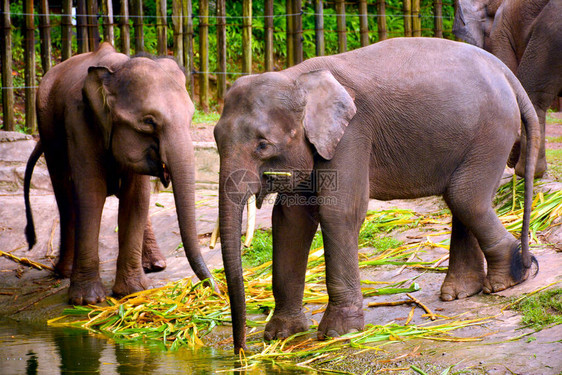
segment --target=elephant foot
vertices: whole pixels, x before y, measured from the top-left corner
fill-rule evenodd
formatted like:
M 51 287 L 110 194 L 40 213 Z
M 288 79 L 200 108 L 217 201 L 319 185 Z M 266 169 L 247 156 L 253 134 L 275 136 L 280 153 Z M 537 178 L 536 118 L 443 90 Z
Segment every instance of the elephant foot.
M 479 273 L 472 273 L 458 275 L 455 273 L 448 273 L 442 285 L 441 290 L 440 299 L 443 301 L 451 301 L 457 299 L 462 299 L 477 294 L 482 290 L 486 276 L 484 272 Z
M 63 260 L 64 259 L 59 259 L 59 260 L 55 266 L 55 272 L 58 278 L 68 278 L 71 276 L 72 270 L 72 260 L 70 263 Z
M 329 303 L 325 313 L 318 327 L 318 331 L 317 336 L 319 340 L 322 340 L 333 337 L 337 337 L 348 333 L 361 331 L 364 327 L 364 313 L 361 306 L 352 305 L 342 306 L 335 306 Z
M 265 327 L 264 338 L 267 342 L 276 339 L 284 339 L 296 333 L 302 332 L 308 330 L 308 323 L 304 313 L 300 312 L 296 314 L 284 314 L 275 312 Z
M 133 276 L 129 275 L 122 277 L 117 276 L 115 283 L 112 289 L 113 295 L 116 297 L 121 297 L 137 292 L 145 290 L 151 288 L 152 284 L 151 280 L 142 273 L 138 276 Z
M 100 303 L 104 301 L 106 297 L 106 292 L 103 286 L 99 277 L 95 280 L 79 281 L 75 281 L 71 280 L 69 291 L 69 304 L 74 305 L 84 305 L 95 304 Z
M 487 256 L 488 266 L 488 272 L 483 287 L 483 292 L 488 294 L 501 291 L 521 283 L 527 279 L 531 274 L 533 263 L 537 268 L 535 274 L 538 272 L 538 262 L 533 255 L 531 259 L 531 266 L 527 268 L 524 264 L 520 243 L 516 240 L 508 249 L 501 254 L 495 254 L 495 256 Z
M 546 159 L 543 157 L 538 159 L 535 169 L 535 172 L 534 177 L 537 178 L 542 178 L 543 176 L 546 172 L 547 168 L 547 164 Z M 520 177 L 524 177 L 525 175 L 525 160 L 521 157 L 515 166 L 515 171 L 516 175 Z
M 142 265 L 143 269 L 146 273 L 159 272 L 165 269 L 167 265 L 166 258 L 164 257 L 156 243 L 150 244 L 150 245 L 145 242 L 143 246 L 142 255 Z

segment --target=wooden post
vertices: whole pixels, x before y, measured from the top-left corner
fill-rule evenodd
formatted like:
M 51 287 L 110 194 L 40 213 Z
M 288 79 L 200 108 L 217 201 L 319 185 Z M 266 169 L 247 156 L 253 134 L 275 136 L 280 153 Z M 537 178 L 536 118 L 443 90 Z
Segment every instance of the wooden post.
M 324 56 L 325 52 L 324 23 L 323 0 L 315 0 L 315 33 L 316 55 L 319 56 Z
M 411 37 L 412 35 L 412 29 L 411 4 L 411 0 L 403 0 L 404 25 L 404 36 L 407 37 Z
M 252 0 L 243 0 L 243 28 L 242 43 L 243 55 L 242 72 L 248 74 L 252 74 Z
M 377 0 L 378 18 L 377 23 L 378 29 L 378 33 L 379 41 L 381 41 L 387 39 L 387 30 L 386 15 L 385 6 L 386 8 L 385 0 Z
M 302 19 L 302 0 L 293 0 L 293 12 L 294 40 L 294 59 L 295 65 L 303 61 L 303 40 L 302 36 L 303 32 Z
M 335 4 L 337 24 L 338 44 L 338 53 L 342 53 L 347 51 L 347 44 L 346 25 L 345 4 L 345 0 L 336 0 L 336 6 Z
M 2 0 L 2 13 L 0 21 L 2 30 L 2 36 L 0 39 L 1 59 L 2 69 L 2 95 L 3 117 L 3 130 L 10 131 L 15 131 L 14 110 L 14 94 L 13 87 L 12 64 L 12 35 L 10 13 L 10 0 Z
M 369 41 L 368 18 L 368 13 L 367 0 L 359 0 L 359 6 L 360 28 L 360 41 L 362 47 L 369 45 Z
M 100 39 L 99 29 L 97 17 L 98 11 L 98 7 L 97 0 L 87 0 L 87 11 L 88 15 L 87 19 L 88 25 L 87 29 L 88 31 L 88 40 L 89 50 L 92 51 L 96 50 L 98 48 Z
M 48 0 L 40 0 L 40 11 L 41 15 L 39 18 L 40 35 L 41 57 L 41 64 L 44 74 L 50 69 L 52 65 L 51 60 L 51 38 Z
M 199 52 L 200 70 L 199 75 L 200 81 L 199 89 L 200 105 L 202 110 L 206 113 L 209 111 L 209 70 L 208 47 L 209 5 L 209 0 L 199 0 Z
M 36 131 L 35 110 L 35 97 L 36 83 L 35 58 L 34 15 L 33 0 L 24 0 L 25 26 L 24 58 L 25 64 L 24 72 L 25 76 L 25 108 L 26 118 L 25 125 L 28 130 L 32 133 Z
M 144 52 L 144 45 L 143 22 L 143 5 L 142 0 L 133 0 L 133 8 L 134 16 L 133 20 L 135 53 Z
M 265 8 L 264 12 L 265 20 L 265 68 L 266 71 L 273 71 L 274 67 L 273 52 L 273 16 L 274 12 L 273 7 L 273 0 L 265 0 Z
M 77 7 L 76 11 L 77 25 L 76 24 L 77 30 L 77 39 L 78 53 L 83 53 L 88 52 L 88 32 L 86 28 L 87 23 L 86 16 L 87 12 L 86 7 L 86 0 L 76 0 Z
M 420 0 L 412 0 L 412 30 L 413 28 L 412 35 L 415 37 L 420 37 L 421 35 L 421 28 L 420 7 Z
M 121 0 L 120 19 L 119 18 L 120 30 L 121 52 L 129 56 L 130 54 L 130 34 L 129 13 L 129 9 L 128 0 Z
M 63 0 L 62 4 L 61 25 L 61 55 L 62 61 L 66 60 L 72 56 L 72 0 Z
M 166 22 L 167 14 L 167 0 L 156 0 L 156 18 L 157 40 L 157 51 L 158 55 L 163 56 L 167 56 L 167 20 Z
M 292 14 L 293 4 L 293 0 L 286 0 L 286 49 L 287 67 L 293 66 L 295 64 L 294 59 L 294 28 L 293 24 L 294 18 L 288 15 Z
M 112 0 L 103 0 L 102 3 L 103 25 L 103 29 L 104 41 L 110 42 L 113 45 L 115 45 L 114 26 L 114 20 L 113 7 Z
M 434 0 L 433 5 L 434 3 L 434 37 L 437 37 L 442 38 L 443 36 L 443 29 L 442 8 L 442 0 Z
M 216 7 L 217 5 L 217 60 L 218 64 L 217 83 L 217 100 L 219 108 L 222 112 L 227 85 L 226 84 L 226 56 L 227 52 L 226 43 L 226 0 L 217 0 Z
M 193 68 L 193 35 L 192 4 L 191 0 L 182 0 L 183 15 L 184 43 L 184 66 L 186 70 L 188 91 L 189 91 L 193 98 L 195 94 L 194 91 Z
M 179 65 L 183 65 L 183 38 L 182 15 L 182 11 L 181 0 L 172 0 L 172 15 L 173 37 L 173 41 L 174 45 L 173 48 L 174 56 Z

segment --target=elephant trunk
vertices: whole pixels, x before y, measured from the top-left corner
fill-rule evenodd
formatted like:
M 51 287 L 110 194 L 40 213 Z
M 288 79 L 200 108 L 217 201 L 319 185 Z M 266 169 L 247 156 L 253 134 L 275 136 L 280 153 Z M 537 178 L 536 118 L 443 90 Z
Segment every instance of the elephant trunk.
M 190 265 L 197 277 L 201 280 L 209 279 L 212 280 L 212 276 L 202 257 L 196 229 L 195 200 L 195 186 L 194 155 L 193 146 L 188 134 L 182 135 L 182 132 L 176 131 L 164 138 L 161 142 L 161 146 L 162 158 L 169 173 L 173 187 L 173 191 L 181 236 L 185 253 Z M 173 147 L 167 146 L 173 144 Z M 218 290 L 215 285 L 216 292 Z
M 243 170 L 233 171 L 221 165 L 219 188 L 219 221 L 222 255 L 229 295 L 233 329 L 234 351 L 237 355 L 241 349 L 246 351 L 246 311 L 243 272 L 241 258 L 241 233 L 243 209 L 245 204 L 252 193 L 248 181 L 239 180 L 236 175 Z M 243 165 L 233 163 L 231 165 Z

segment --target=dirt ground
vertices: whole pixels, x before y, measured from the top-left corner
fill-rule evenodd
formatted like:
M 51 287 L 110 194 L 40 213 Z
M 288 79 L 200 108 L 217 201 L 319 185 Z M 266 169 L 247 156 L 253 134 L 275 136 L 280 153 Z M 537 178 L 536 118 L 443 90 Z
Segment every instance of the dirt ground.
M 411 364 L 432 364 L 437 371 L 455 364 L 453 371 L 464 370 L 468 373 L 497 374 L 562 374 L 562 326 L 555 326 L 535 333 L 528 329 L 521 329 L 519 315 L 511 310 L 500 311 L 509 301 L 510 297 L 523 295 L 549 284 L 562 281 L 562 226 L 555 226 L 539 235 L 540 243 L 531 248 L 540 265 L 540 270 L 536 277 L 506 291 L 490 295 L 479 294 L 470 298 L 451 302 L 439 301 L 439 290 L 444 277 L 443 273 L 423 272 L 408 268 L 399 274 L 399 267 L 375 267 L 362 270 L 361 278 L 379 281 L 398 281 L 418 276 L 416 281 L 422 288 L 414 295 L 439 314 L 450 316 L 466 312 L 465 318 L 495 316 L 490 323 L 455 331 L 454 336 L 483 338 L 479 342 L 407 341 L 386 346 L 384 354 L 364 354 L 343 365 L 348 372 L 359 373 L 382 366 L 381 358 L 394 359 L 385 366 L 398 368 Z M 24 236 L 25 218 L 23 196 L 20 185 L 0 185 L 0 250 L 51 266 L 57 255 L 59 238 L 58 217 L 55 199 L 48 185 L 32 190 L 31 202 L 35 219 L 38 244 L 28 252 Z M 57 280 L 49 270 L 38 270 L 23 266 L 5 258 L 0 258 L 0 319 L 14 319 L 21 322 L 42 322 L 60 315 L 66 305 L 68 280 Z M 182 250 L 176 250 L 180 240 L 172 193 L 161 192 L 152 194 L 150 214 L 158 243 L 167 257 L 168 267 L 162 272 L 148 275 L 155 286 L 192 275 Z M 116 227 L 118 202 L 115 197 L 109 197 L 105 206 L 100 237 L 101 276 L 106 289 L 110 290 L 114 280 L 117 243 Z M 217 190 L 199 189 L 197 193 L 198 230 L 205 259 L 210 268 L 222 267 L 220 248 L 208 249 L 209 237 L 217 217 Z M 410 311 L 410 306 L 368 308 L 367 304 L 372 301 L 399 300 L 401 295 L 365 298 L 365 323 L 383 324 L 390 322 L 403 322 Z M 431 197 L 416 200 L 383 202 L 371 200 L 369 209 L 409 208 L 421 213 L 435 212 L 445 206 L 441 198 Z M 450 230 L 449 225 L 429 228 L 415 228 L 405 232 L 389 234 L 405 242 L 424 241 L 428 230 Z M 200 141 L 212 141 L 212 125 L 196 125 L 193 140 Z M 270 227 L 271 205 L 264 204 L 257 217 L 258 227 Z M 423 260 L 435 260 L 445 255 L 447 250 L 437 248 L 419 252 Z M 548 124 L 547 135 L 551 137 L 562 137 L 562 123 L 555 122 Z M 562 190 L 562 184 L 547 179 L 546 189 Z M 419 324 L 428 321 L 417 309 L 412 323 Z M 548 143 L 547 147 L 553 149 L 562 148 L 562 140 Z M 35 174 L 45 177 L 44 165 Z M 320 321 L 322 315 L 318 314 L 309 318 Z M 562 118 L 562 114 L 555 114 L 555 118 Z M 440 237 L 432 237 L 435 243 Z

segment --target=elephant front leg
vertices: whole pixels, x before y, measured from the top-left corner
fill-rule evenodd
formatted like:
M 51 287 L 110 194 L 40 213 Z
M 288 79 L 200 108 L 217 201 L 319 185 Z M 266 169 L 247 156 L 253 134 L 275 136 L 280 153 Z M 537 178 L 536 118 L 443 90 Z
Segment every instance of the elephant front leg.
M 150 284 L 150 280 L 145 276 L 142 266 L 142 259 L 143 237 L 147 223 L 148 210 L 150 195 L 149 177 L 131 173 L 122 177 L 121 186 L 119 194 L 119 205 L 118 218 L 119 232 L 118 236 L 119 246 L 119 250 L 115 283 L 112 290 L 115 296 L 122 296 L 126 295 L 149 288 Z
M 442 285 L 440 298 L 444 301 L 449 301 L 468 297 L 481 291 L 486 277 L 484 257 L 476 238 L 464 225 L 456 216 L 453 216 L 452 231 L 450 249 L 450 254 L 448 272 Z
M 272 219 L 273 227 L 273 292 L 275 300 L 275 312 L 266 326 L 264 336 L 265 340 L 280 339 L 286 338 L 293 334 L 307 330 L 309 325 L 302 308 L 306 269 L 311 242 L 318 226 L 316 207 L 304 205 L 289 205 L 290 199 L 303 196 L 297 194 L 293 195 L 280 194 L 274 206 Z

